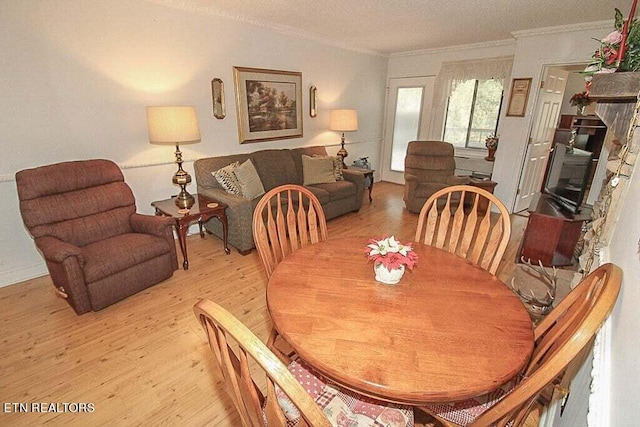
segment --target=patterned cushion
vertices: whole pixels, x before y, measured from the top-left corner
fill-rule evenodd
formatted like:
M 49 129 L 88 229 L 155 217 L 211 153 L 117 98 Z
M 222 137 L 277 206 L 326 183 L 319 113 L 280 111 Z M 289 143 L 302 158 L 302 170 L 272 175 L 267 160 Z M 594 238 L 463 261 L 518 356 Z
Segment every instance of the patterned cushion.
M 308 185 L 324 183 L 335 182 L 336 180 L 334 173 L 333 161 L 328 157 L 320 157 L 316 158 L 302 155 L 303 173 L 303 185 Z
M 263 195 L 265 191 L 259 176 L 251 160 L 248 159 L 233 170 L 240 187 L 242 193 L 242 197 L 251 200 Z
M 424 408 L 431 414 L 461 426 L 466 426 L 472 423 L 478 417 L 501 400 L 512 391 L 516 384 L 516 381 L 507 383 L 491 393 L 478 397 L 457 402 L 428 405 L 424 405 Z M 506 426 L 510 426 L 514 423 L 510 422 Z
M 237 161 L 211 173 L 224 190 L 231 194 L 242 196 L 242 192 L 239 184 L 234 173 L 234 169 L 241 165 Z
M 314 399 L 316 403 L 322 410 L 333 426 L 359 427 L 364 426 L 413 427 L 414 423 L 413 409 L 409 406 L 393 404 L 376 400 L 339 387 L 311 369 L 303 360 L 299 359 L 288 365 L 289 371 L 293 373 L 298 381 Z M 276 394 L 280 405 L 287 419 L 287 427 L 298 427 L 300 416 L 299 412 L 283 392 L 276 386 Z
M 332 160 L 333 162 L 335 181 L 340 181 L 344 180 L 342 160 L 340 158 L 332 156 L 326 156 L 315 154 L 312 156 L 315 158 L 328 158 Z

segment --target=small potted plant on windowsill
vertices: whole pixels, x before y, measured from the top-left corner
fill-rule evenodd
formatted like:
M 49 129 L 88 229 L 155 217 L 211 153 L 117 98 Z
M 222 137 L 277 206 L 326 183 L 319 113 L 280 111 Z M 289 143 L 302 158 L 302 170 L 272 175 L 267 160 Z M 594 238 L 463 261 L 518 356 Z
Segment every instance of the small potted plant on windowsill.
M 495 153 L 497 149 L 499 141 L 499 136 L 497 135 L 490 134 L 485 140 L 485 146 L 487 147 L 488 151 L 488 156 L 484 159 L 491 162 L 495 161 Z

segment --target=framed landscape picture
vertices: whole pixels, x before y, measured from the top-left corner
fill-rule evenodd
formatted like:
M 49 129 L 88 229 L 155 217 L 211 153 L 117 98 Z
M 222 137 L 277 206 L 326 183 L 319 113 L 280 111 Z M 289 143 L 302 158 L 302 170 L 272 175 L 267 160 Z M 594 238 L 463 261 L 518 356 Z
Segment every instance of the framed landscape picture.
M 301 72 L 295 72 L 239 67 L 234 67 L 234 74 L 239 135 L 240 143 L 245 143 L 288 138 L 297 138 L 303 136 L 302 110 L 302 76 Z

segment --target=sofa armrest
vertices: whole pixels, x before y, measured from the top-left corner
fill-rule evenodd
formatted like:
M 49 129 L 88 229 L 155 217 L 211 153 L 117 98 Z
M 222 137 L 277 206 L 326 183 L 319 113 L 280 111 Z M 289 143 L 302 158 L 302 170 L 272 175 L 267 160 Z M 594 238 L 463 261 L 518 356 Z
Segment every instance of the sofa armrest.
M 361 204 L 364 191 L 364 175 L 361 173 L 355 172 L 348 169 L 343 169 L 343 175 L 345 180 L 354 183 L 356 186 L 357 200 L 359 201 L 358 210 Z
M 161 237 L 165 236 L 168 228 L 171 234 L 176 221 L 170 217 L 146 215 L 135 213 L 130 216 L 130 224 L 133 231 L 137 233 L 149 234 Z
M 228 206 L 227 211 L 232 210 L 246 208 L 251 209 L 251 201 L 240 196 L 226 192 L 225 190 L 218 188 L 204 187 L 198 187 L 198 193 L 210 198 L 223 203 Z M 251 211 L 251 215 L 253 212 Z
M 81 266 L 84 262 L 82 256 L 82 252 L 81 248 L 52 236 L 43 236 L 34 239 L 36 245 L 41 251 L 46 261 L 57 263 L 63 263 L 68 257 L 76 257 Z

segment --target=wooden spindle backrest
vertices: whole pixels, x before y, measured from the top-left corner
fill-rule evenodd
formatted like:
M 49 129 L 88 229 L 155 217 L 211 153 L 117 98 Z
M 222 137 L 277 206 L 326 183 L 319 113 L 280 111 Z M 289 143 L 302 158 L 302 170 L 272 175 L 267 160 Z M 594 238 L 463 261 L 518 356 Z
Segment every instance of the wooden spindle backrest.
M 433 194 L 425 203 L 420 213 L 414 241 L 420 242 L 446 250 L 471 262 L 494 274 L 497 270 L 510 238 L 511 226 L 509 214 L 504 204 L 492 194 L 482 188 L 466 185 L 458 185 L 444 188 Z M 492 214 L 493 207 L 497 208 L 497 213 Z M 460 204 L 461 199 L 466 202 Z
M 570 292 L 535 328 L 536 345 L 529 364 L 523 373 L 524 378 L 507 396 L 475 420 L 472 426 L 506 425 L 511 421 L 517 426 L 525 420 L 533 404 L 542 390 L 561 376 L 569 364 L 589 345 L 615 305 L 620 290 L 622 275 L 620 268 L 612 264 L 605 264 L 594 271 Z
M 273 189 L 266 193 L 256 206 L 253 216 L 253 235 L 255 244 L 267 276 L 270 277 L 278 264 L 289 255 L 304 246 L 326 240 L 328 235 L 326 221 L 323 209 L 317 197 L 309 190 L 301 186 L 287 184 Z
M 230 313 L 212 301 L 201 299 L 194 307 L 194 312 L 206 333 L 209 345 L 214 354 L 225 384 L 236 408 L 240 416 L 243 427 L 265 426 L 286 427 L 286 419 L 275 395 L 274 383 L 286 394 L 299 411 L 302 417 L 300 426 L 318 426 L 323 427 L 331 425 L 313 399 L 298 382 L 283 363 L 244 325 Z M 253 377 L 250 372 L 263 372 L 266 376 L 266 393 L 262 391 L 257 384 L 264 384 L 261 378 Z M 265 422 L 263 417 L 263 406 Z

